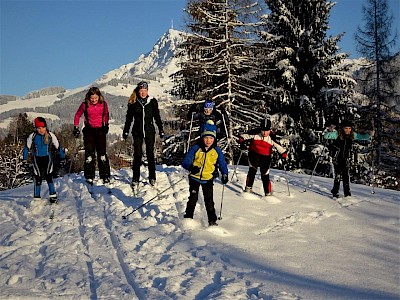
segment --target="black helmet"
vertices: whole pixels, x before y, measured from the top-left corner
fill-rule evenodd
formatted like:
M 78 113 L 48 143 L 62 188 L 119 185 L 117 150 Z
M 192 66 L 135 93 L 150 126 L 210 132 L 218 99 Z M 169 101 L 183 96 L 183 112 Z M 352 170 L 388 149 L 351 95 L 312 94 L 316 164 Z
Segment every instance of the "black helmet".
M 265 119 L 261 120 L 260 126 L 262 131 L 266 131 L 271 130 L 271 125 L 272 125 L 270 120 L 268 119 Z

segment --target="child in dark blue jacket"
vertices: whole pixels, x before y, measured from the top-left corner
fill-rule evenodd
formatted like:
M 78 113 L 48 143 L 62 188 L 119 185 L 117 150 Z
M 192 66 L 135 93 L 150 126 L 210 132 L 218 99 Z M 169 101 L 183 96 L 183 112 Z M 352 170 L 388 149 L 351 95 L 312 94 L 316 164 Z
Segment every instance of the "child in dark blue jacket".
M 182 162 L 182 167 L 190 172 L 189 179 L 189 189 L 190 193 L 184 218 L 193 218 L 195 208 L 198 198 L 199 189 L 202 185 L 204 200 L 208 217 L 209 226 L 218 225 L 216 222 L 217 218 L 214 206 L 213 195 L 213 174 L 217 165 L 222 173 L 222 183 L 225 184 L 228 182 L 228 167 L 221 149 L 216 144 L 216 126 L 211 124 L 206 124 L 202 128 L 201 138 L 198 144 L 191 147 Z
M 349 165 L 350 151 L 351 153 L 352 145 L 354 140 L 363 140 L 365 141 L 370 140 L 371 136 L 368 134 L 359 134 L 353 131 L 353 125 L 349 120 L 344 120 L 341 124 L 339 131 L 335 130 L 334 127 L 330 127 L 324 134 L 324 138 L 330 140 L 334 140 L 330 146 L 331 153 L 335 172 L 334 185 L 331 191 L 334 198 L 338 198 L 339 196 L 340 181 L 342 180 L 343 183 L 344 197 L 351 196 L 350 186 Z
M 59 143 L 58 139 L 53 133 L 48 131 L 45 119 L 41 117 L 37 117 L 34 121 L 36 131 L 29 135 L 23 151 L 23 160 L 26 162 L 30 152 L 32 152 L 33 158 L 34 184 L 34 198 L 41 198 L 40 194 L 41 190 L 42 178 L 44 177 L 48 183 L 50 202 L 54 203 L 57 202 L 57 197 L 53 181 L 52 171 L 53 173 L 53 159 L 50 147 L 52 145 L 59 151 L 60 159 L 65 159 L 65 154 Z

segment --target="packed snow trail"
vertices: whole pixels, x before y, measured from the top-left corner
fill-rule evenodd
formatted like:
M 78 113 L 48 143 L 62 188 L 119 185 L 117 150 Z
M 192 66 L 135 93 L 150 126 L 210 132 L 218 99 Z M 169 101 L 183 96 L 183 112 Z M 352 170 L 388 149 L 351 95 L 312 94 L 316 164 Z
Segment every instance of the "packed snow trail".
M 352 185 L 353 197 L 334 200 L 310 191 L 302 192 L 309 176 L 289 173 L 290 197 L 287 192 L 286 176 L 282 171 L 272 170 L 274 185 L 274 196 L 262 197 L 262 185 L 258 176 L 254 185 L 254 194 L 246 195 L 242 191 L 248 167 L 238 167 L 238 179 L 225 185 L 222 218 L 218 225 L 209 228 L 201 192 L 193 220 L 182 219 L 189 194 L 187 178 L 179 182 L 183 175 L 180 167 L 157 166 L 157 185 L 141 185 L 138 197 L 134 198 L 130 185 L 131 169 L 113 170 L 112 194 L 98 179 L 93 187 L 93 198 L 89 193 L 82 173 L 55 179 L 59 199 L 53 220 L 48 220 L 48 206 L 30 207 L 32 185 L 0 193 L 0 283 L 0 299 L 20 298 L 29 299 L 260 299 L 399 299 L 399 262 L 400 232 L 398 192 L 378 189 L 377 196 L 372 196 L 368 187 Z M 316 177 L 311 186 L 322 193 L 329 192 L 332 179 Z M 218 179 L 214 186 L 215 207 L 219 216 L 222 187 Z M 121 216 L 127 214 L 175 183 L 173 187 L 123 220 Z M 141 179 L 147 181 L 147 170 L 142 168 Z
M 127 269 L 115 234 L 112 230 L 110 223 L 107 217 L 107 206 L 104 200 L 104 196 L 98 192 L 100 186 L 93 185 L 93 195 L 86 189 L 82 179 L 74 180 L 83 182 L 76 184 L 69 178 L 69 186 L 74 190 L 76 204 L 80 227 L 80 231 L 82 242 L 86 249 L 85 253 L 89 259 L 88 264 L 88 271 L 90 280 L 91 294 L 91 298 L 98 298 L 111 299 L 115 298 L 124 299 L 132 299 L 139 290 L 135 284 L 132 276 Z M 115 295 L 115 290 L 109 287 L 115 287 L 117 282 L 118 291 Z M 103 187 L 101 192 L 107 195 L 107 188 Z

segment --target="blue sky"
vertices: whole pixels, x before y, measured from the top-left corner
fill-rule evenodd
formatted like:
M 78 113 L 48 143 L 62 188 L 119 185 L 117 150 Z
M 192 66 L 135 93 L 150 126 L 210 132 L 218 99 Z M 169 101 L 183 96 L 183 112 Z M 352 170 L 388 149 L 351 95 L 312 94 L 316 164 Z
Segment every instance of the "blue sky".
M 68 89 L 89 84 L 105 73 L 120 66 L 134 61 L 142 54 L 149 52 L 158 39 L 170 28 L 173 20 L 174 28 L 180 30 L 184 29 L 183 13 L 187 0 L 87 0 L 83 1 L 71 0 L 58 1 L 30 0 L 0 0 L 0 94 L 5 94 L 22 96 L 31 91 L 51 86 L 62 86 Z M 335 35 L 341 32 L 347 32 L 340 43 L 341 51 L 350 53 L 352 58 L 359 57 L 355 49 L 353 35 L 358 25 L 362 25 L 361 14 L 362 0 L 338 0 L 332 10 L 330 23 L 331 33 Z M 399 28 L 399 0 L 389 0 L 390 7 Z

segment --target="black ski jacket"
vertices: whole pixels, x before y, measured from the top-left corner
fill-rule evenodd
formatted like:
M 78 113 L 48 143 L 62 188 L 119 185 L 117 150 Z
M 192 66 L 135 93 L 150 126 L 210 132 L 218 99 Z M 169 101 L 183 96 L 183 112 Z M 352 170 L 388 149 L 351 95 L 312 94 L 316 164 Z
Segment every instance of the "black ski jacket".
M 159 132 L 163 134 L 163 127 L 158 106 L 158 101 L 154 98 L 149 100 L 147 97 L 147 101 L 143 105 L 139 99 L 133 103 L 128 104 L 125 124 L 123 132 L 128 134 L 133 120 L 132 133 L 132 137 L 143 137 L 147 135 L 155 136 L 154 120 L 157 125 Z

